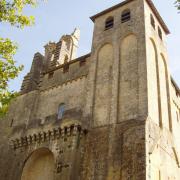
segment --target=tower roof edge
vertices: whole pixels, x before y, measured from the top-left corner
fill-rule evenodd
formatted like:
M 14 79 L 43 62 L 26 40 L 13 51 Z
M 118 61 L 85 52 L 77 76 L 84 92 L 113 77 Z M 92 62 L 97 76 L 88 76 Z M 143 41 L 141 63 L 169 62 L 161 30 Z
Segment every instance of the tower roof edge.
M 146 0 L 146 1 L 154 13 L 156 17 L 160 23 L 162 27 L 167 35 L 171 33 L 170 32 L 166 24 L 159 13 L 157 9 L 152 1 L 153 0 Z M 94 22 L 96 18 L 101 16 L 109 12 L 125 5 L 135 0 L 126 0 L 122 2 L 103 11 L 99 13 L 98 13 L 95 15 L 90 17 L 90 19 Z

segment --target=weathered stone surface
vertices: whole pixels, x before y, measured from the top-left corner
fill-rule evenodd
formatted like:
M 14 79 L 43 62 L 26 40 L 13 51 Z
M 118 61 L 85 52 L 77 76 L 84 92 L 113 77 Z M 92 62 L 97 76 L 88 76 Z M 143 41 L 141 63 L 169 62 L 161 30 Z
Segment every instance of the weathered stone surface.
M 12 102 L 7 116 L 0 121 L 0 179 L 5 180 L 121 180 L 159 180 L 180 179 L 180 92 L 178 87 L 171 77 L 169 71 L 165 38 L 167 31 L 165 25 L 150 0 L 128 0 L 92 18 L 95 22 L 91 53 L 76 59 L 75 56 L 79 39 L 79 30 L 75 30 L 71 35 L 62 36 L 59 42 L 50 42 L 45 47 L 45 55 L 35 54 L 30 72 L 24 79 L 21 90 L 21 95 Z M 129 21 L 121 23 L 121 13 L 128 9 L 132 13 Z M 108 17 L 114 17 L 114 26 L 105 31 L 105 23 Z M 162 40 L 159 36 L 158 27 L 162 29 Z M 151 24 L 151 17 L 154 17 L 155 29 Z M 64 109 L 58 108 L 63 104 Z M 58 113 L 62 113 L 61 118 Z

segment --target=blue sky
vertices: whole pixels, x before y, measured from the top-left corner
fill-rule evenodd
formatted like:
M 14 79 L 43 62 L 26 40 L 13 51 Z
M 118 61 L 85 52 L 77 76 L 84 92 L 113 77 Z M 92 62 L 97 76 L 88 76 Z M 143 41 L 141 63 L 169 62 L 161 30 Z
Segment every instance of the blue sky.
M 46 2 L 40 2 L 36 8 L 26 8 L 24 12 L 30 15 L 34 15 L 36 19 L 36 24 L 32 27 L 21 30 L 11 27 L 7 24 L 1 24 L 0 33 L 2 37 L 8 37 L 15 41 L 19 44 L 19 49 L 15 57 L 18 64 L 23 64 L 25 67 L 17 79 L 13 80 L 10 84 L 10 89 L 18 91 L 20 88 L 23 78 L 27 73 L 31 66 L 33 55 L 37 52 L 45 53 L 43 46 L 50 41 L 58 41 L 63 34 L 70 34 L 75 27 L 79 27 L 81 31 L 81 38 L 79 46 L 78 55 L 79 56 L 83 55 L 90 52 L 92 39 L 93 29 L 93 24 L 89 17 L 105 9 L 122 1 L 118 0 L 103 0 L 99 1 L 95 0 L 74 0 L 76 1 L 68 0 L 64 1 L 58 0 L 49 0 Z M 172 75 L 180 87 L 180 19 L 180 15 L 174 7 L 173 0 L 155 0 L 153 1 L 170 30 L 172 32 L 168 37 L 168 42 L 167 40 L 169 58 L 170 66 L 170 70 Z

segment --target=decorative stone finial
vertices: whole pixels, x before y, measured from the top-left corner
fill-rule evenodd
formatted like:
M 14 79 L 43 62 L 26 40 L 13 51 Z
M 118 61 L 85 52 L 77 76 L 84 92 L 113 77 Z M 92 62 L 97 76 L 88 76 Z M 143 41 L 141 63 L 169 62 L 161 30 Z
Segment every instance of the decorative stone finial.
M 79 28 L 75 28 L 73 33 L 71 35 L 79 41 L 80 37 L 80 29 Z

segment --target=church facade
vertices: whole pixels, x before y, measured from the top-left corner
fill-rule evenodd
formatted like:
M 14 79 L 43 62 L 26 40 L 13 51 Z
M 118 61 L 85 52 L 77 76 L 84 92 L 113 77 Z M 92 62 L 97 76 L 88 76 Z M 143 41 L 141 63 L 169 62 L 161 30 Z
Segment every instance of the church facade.
M 0 180 L 7 180 L 180 180 L 180 90 L 170 74 L 166 43 L 166 37 L 170 32 L 151 0 L 126 0 L 91 17 L 94 24 L 94 31 L 91 52 L 76 59 L 76 53 L 81 32 L 76 28 L 72 34 L 62 36 L 58 42 L 49 42 L 45 47 L 45 54 L 35 53 L 30 72 L 24 78 L 19 96 L 11 103 L 8 114 L 0 122 Z

